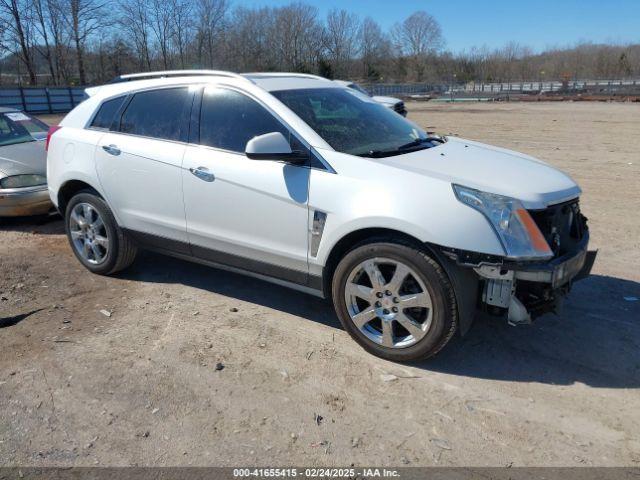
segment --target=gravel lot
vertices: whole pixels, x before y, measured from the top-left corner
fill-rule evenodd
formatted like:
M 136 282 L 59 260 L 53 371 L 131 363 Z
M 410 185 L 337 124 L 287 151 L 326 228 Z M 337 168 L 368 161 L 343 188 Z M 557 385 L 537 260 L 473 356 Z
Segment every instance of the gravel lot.
M 59 218 L 0 221 L 0 465 L 266 465 L 468 465 L 639 466 L 640 460 L 640 300 L 640 251 L 640 105 L 583 103 L 465 104 L 408 103 L 411 118 L 431 130 L 463 136 L 531 153 L 569 172 L 584 188 L 582 209 L 590 219 L 593 246 L 601 250 L 592 277 L 576 285 L 561 315 L 543 317 L 531 326 L 513 328 L 501 323 L 476 323 L 466 338 L 456 340 L 435 359 L 409 366 L 382 361 L 363 352 L 340 327 L 329 306 L 317 299 L 255 280 L 148 253 L 141 255 L 129 272 L 110 278 L 91 275 L 73 258 Z

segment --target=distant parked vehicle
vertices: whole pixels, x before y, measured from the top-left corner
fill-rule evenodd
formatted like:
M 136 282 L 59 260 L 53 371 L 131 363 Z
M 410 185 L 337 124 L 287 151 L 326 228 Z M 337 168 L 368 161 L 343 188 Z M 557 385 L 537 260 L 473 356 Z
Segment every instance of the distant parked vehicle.
M 0 217 L 9 216 L 22 216 L 44 214 L 51 210 L 52 205 L 48 194 L 46 176 L 46 161 L 45 140 L 47 136 L 48 125 L 30 115 L 18 110 L 4 107 L 0 107 Z
M 400 99 L 394 97 L 380 96 L 372 96 L 371 94 L 354 82 L 345 81 L 341 80 L 335 80 L 335 82 L 341 85 L 359 92 L 371 97 L 375 101 L 383 105 L 388 108 L 393 110 L 406 118 L 407 112 L 404 102 Z

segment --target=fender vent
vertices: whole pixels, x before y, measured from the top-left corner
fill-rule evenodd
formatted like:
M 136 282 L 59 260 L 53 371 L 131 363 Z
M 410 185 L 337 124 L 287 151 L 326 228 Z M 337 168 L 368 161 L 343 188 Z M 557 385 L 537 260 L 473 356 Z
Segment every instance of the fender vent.
M 313 219 L 312 228 L 310 234 L 311 238 L 310 245 L 310 252 L 313 257 L 316 257 L 318 252 L 326 221 L 327 214 L 323 212 L 319 211 L 314 211 L 314 215 Z

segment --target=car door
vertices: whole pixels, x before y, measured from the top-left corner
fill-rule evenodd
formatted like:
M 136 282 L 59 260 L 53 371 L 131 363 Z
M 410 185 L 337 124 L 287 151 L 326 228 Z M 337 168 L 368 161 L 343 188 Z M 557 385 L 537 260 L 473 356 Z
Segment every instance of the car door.
M 307 282 L 308 210 L 309 167 L 303 165 L 293 165 L 273 160 L 251 160 L 244 155 L 246 143 L 255 136 L 278 131 L 290 139 L 294 138 L 287 128 L 258 101 L 241 92 L 228 88 L 209 86 L 204 89 L 200 111 L 194 123 L 198 138 L 194 140 L 199 145 L 188 145 L 184 158 L 183 180 L 187 230 L 193 254 L 203 259 L 293 282 L 303 284 Z
M 102 137 L 96 151 L 96 162 L 97 172 L 108 202 L 115 211 L 121 226 L 129 231 L 136 238 L 157 247 L 189 253 L 183 200 L 181 168 L 186 145 L 189 117 L 193 94 L 187 87 L 176 87 L 136 92 L 128 100 L 118 120 L 112 125 L 111 130 Z

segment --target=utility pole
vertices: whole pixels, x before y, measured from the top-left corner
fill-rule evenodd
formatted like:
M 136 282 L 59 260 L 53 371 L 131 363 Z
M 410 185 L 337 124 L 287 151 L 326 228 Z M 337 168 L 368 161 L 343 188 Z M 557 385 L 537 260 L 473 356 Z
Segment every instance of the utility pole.
M 453 73 L 451 78 L 450 91 L 450 102 L 452 102 L 454 101 L 454 97 L 453 90 L 454 84 L 456 77 L 456 73 Z

